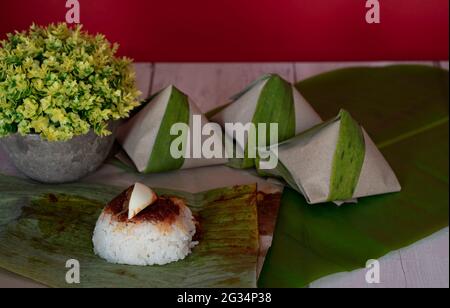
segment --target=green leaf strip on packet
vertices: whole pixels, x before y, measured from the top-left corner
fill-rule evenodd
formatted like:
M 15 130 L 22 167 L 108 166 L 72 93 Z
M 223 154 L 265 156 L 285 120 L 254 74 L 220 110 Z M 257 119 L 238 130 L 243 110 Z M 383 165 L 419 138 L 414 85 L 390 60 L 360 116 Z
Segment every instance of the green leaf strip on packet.
M 334 154 L 330 184 L 330 190 L 328 198 L 329 201 L 343 200 L 347 200 L 352 198 L 357 185 L 363 164 L 365 155 L 365 143 L 363 133 L 360 126 L 351 116 L 347 111 L 341 110 L 339 115 L 340 117 L 340 127 L 338 140 L 335 153 Z
M 176 170 L 181 168 L 184 163 L 184 158 L 173 158 L 170 152 L 170 146 L 172 143 L 178 136 L 170 134 L 170 130 L 173 124 L 178 123 L 184 123 L 189 125 L 190 109 L 188 97 L 177 89 L 173 87 L 160 128 L 159 129 L 157 136 L 145 173 L 156 173 L 171 170 Z
M 261 92 L 252 121 L 256 126 L 257 129 L 259 123 L 264 123 L 267 125 L 266 138 L 266 145 L 270 145 L 270 123 L 278 123 L 278 142 L 281 142 L 294 136 L 295 134 L 296 121 L 295 116 L 295 110 L 292 86 L 278 75 L 271 75 Z M 248 149 L 247 147 L 245 153 L 245 158 L 242 163 L 242 168 L 250 168 L 255 166 L 255 160 L 251 158 L 248 158 Z M 257 144 L 258 146 L 258 134 L 256 137 Z

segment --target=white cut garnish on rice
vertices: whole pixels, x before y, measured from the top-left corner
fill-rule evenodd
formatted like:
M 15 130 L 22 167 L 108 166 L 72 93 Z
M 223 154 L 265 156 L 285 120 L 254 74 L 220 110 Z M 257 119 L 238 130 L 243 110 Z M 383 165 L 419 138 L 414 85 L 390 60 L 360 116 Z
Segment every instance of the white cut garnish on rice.
M 147 207 L 155 202 L 158 198 L 155 192 L 147 186 L 137 182 L 134 186 L 130 199 L 129 206 L 128 217 L 129 221 Z

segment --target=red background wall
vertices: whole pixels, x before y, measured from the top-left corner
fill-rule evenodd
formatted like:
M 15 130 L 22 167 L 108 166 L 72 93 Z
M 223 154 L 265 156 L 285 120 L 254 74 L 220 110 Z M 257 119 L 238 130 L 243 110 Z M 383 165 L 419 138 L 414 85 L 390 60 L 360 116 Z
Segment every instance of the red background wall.
M 381 24 L 366 24 L 365 19 L 365 0 L 158 0 L 79 0 L 81 7 L 81 21 L 89 31 L 105 33 L 110 40 L 121 43 L 120 53 L 134 58 L 139 61 L 284 61 L 389 60 L 447 60 L 449 51 L 449 0 L 381 0 Z M 65 20 L 65 0 L 0 0 L 0 38 L 10 31 L 26 29 L 33 21 L 40 24 Z

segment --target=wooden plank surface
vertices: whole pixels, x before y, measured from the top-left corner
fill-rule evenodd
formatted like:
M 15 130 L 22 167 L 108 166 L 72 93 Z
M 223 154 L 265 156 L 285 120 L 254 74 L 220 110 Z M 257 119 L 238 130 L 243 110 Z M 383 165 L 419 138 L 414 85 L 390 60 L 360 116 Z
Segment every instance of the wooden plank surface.
M 44 288 L 46 287 L 34 281 L 20 276 L 0 268 L 0 288 Z
M 447 228 L 406 248 L 399 251 L 401 258 L 401 262 L 403 267 L 407 285 L 405 286 L 412 288 L 425 287 L 429 288 L 442 287 L 449 288 L 449 229 Z
M 391 62 L 375 63 L 253 63 L 211 64 L 205 63 L 201 64 L 193 63 L 182 64 L 176 63 L 139 63 L 135 65 L 139 89 L 143 92 L 142 98 L 170 84 L 174 84 L 193 98 L 202 111 L 207 111 L 226 102 L 228 98 L 239 91 L 253 80 L 266 73 L 277 73 L 292 82 L 299 81 L 320 73 L 339 68 L 354 66 L 375 66 L 395 64 Z M 380 259 L 381 283 L 376 285 L 370 285 L 365 282 L 366 269 L 362 269 L 347 273 L 340 273 L 323 278 L 313 283 L 310 287 L 354 287 L 358 288 L 377 287 L 449 287 L 449 232 L 447 228 L 427 238 L 406 248 L 390 254 Z M 0 269 L 0 286 L 24 287 L 39 286 L 37 284 Z M 0 149 L 0 168 L 1 172 L 16 173 L 15 168 L 8 163 L 4 153 Z M 448 69 L 448 62 L 435 63 L 431 62 L 413 62 L 417 64 L 434 65 Z
M 314 282 L 309 286 L 312 288 L 405 288 L 407 285 L 405 275 L 403 274 L 401 258 L 399 252 L 392 252 L 378 260 L 380 264 L 380 284 L 370 284 L 366 282 L 367 269 L 360 269 L 350 272 L 337 273 L 320 279 Z
M 151 63 L 135 63 L 134 68 L 136 76 L 137 83 L 137 87 L 142 94 L 141 93 L 140 99 L 144 99 L 148 97 L 150 94 L 151 87 L 153 76 L 153 64 Z
M 202 112 L 206 112 L 218 106 L 225 104 L 231 96 L 237 93 L 250 83 L 262 75 L 268 73 L 278 73 L 286 79 L 290 81 L 294 81 L 294 67 L 292 63 L 231 63 L 227 64 L 215 63 L 156 63 L 154 69 L 154 78 L 152 92 L 157 91 L 171 84 L 175 85 L 191 97 Z

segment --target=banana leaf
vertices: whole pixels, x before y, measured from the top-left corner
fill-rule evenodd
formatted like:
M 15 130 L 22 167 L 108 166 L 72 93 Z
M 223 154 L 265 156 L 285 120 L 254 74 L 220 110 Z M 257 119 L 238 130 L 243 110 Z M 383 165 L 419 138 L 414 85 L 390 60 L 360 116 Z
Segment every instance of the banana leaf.
M 94 255 L 91 238 L 96 221 L 104 205 L 123 190 L 117 187 L 76 184 L 53 186 L 38 184 L 16 178 L 0 175 L 0 267 L 52 287 L 255 287 L 257 259 L 259 244 L 255 185 L 243 186 L 214 190 L 198 194 L 190 194 L 182 192 L 160 189 L 155 191 L 161 194 L 177 196 L 184 199 L 195 214 L 199 216 L 201 223 L 201 242 L 186 259 L 166 265 L 142 267 L 111 264 Z M 80 284 L 67 284 L 65 278 L 68 270 L 65 266 L 68 259 L 77 259 L 80 263 Z
M 342 108 L 350 110 L 353 116 L 361 122 L 377 144 L 396 173 L 403 188 L 401 193 L 361 198 L 357 204 L 350 204 L 339 207 L 329 204 L 310 206 L 300 194 L 290 189 L 286 189 L 283 196 L 274 240 L 259 281 L 260 287 L 304 287 L 315 280 L 333 273 L 351 271 L 365 266 L 367 260 L 380 258 L 389 252 L 409 245 L 447 226 L 449 214 L 448 170 L 449 144 L 448 108 L 449 102 L 449 71 L 423 66 L 392 66 L 381 68 L 353 68 L 339 70 L 317 76 L 301 82 L 297 86 L 300 91 L 324 119 L 331 118 Z

